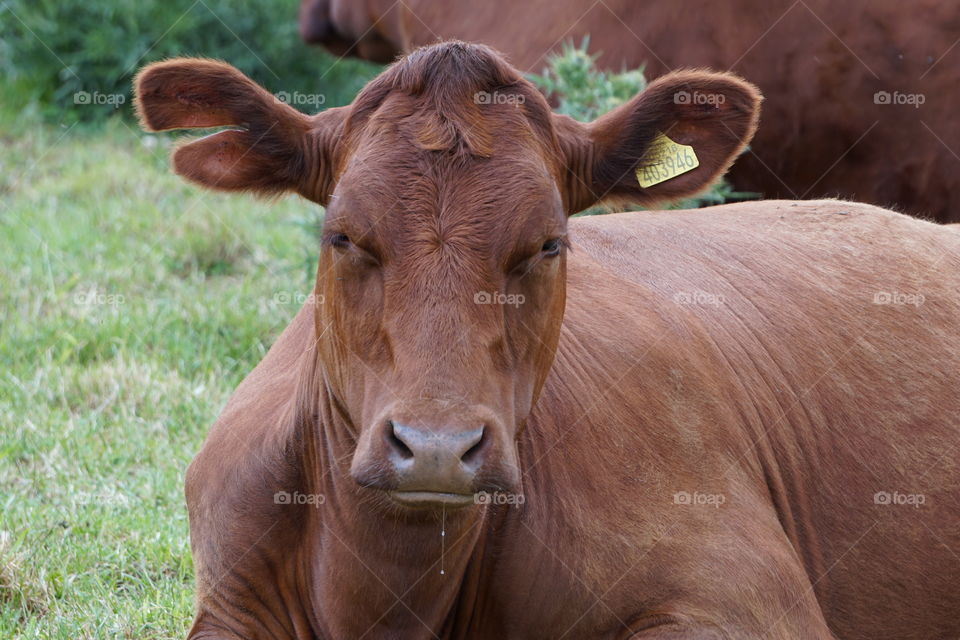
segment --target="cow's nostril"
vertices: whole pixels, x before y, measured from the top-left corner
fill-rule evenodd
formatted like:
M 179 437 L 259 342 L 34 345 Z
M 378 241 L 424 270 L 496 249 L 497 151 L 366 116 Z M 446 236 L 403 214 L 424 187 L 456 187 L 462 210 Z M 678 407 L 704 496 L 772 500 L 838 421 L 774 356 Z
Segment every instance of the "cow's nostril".
M 388 421 L 388 427 L 386 431 L 387 442 L 395 452 L 405 459 L 414 458 L 414 453 L 410 448 L 398 435 L 397 425 L 392 421 Z
M 476 461 L 481 458 L 486 447 L 488 440 L 486 436 L 486 429 L 482 426 L 478 431 L 475 442 L 465 451 L 461 457 L 461 461 L 468 464 Z

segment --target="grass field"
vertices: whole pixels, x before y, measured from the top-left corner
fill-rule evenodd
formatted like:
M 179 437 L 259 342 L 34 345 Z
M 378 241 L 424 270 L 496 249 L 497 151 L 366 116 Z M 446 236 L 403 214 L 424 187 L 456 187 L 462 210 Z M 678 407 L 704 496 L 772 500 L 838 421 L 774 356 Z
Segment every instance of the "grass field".
M 182 483 L 184 470 L 229 393 L 256 363 L 299 306 L 297 296 L 311 291 L 315 261 L 315 231 L 321 212 L 317 206 L 293 197 L 270 203 L 243 197 L 204 193 L 168 173 L 167 137 L 146 136 L 119 119 L 96 131 L 41 125 L 35 116 L 0 112 L 0 351 L 0 638 L 182 638 L 192 617 L 192 573 Z

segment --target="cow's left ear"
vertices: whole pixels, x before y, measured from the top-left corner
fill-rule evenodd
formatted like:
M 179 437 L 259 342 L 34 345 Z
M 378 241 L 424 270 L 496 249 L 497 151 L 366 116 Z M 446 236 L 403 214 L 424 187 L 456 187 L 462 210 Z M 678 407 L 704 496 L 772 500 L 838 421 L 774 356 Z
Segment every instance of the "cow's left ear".
M 680 71 L 661 77 L 628 102 L 590 123 L 579 123 L 565 116 L 554 115 L 554 121 L 563 156 L 565 177 L 562 189 L 568 214 L 573 214 L 602 201 L 648 205 L 689 197 L 708 187 L 727 170 L 751 139 L 758 124 L 761 96 L 756 87 L 731 74 L 696 71 Z
M 223 127 L 231 128 L 178 146 L 173 155 L 173 168 L 177 174 L 208 188 L 222 190 L 247 190 L 266 195 L 293 191 L 324 205 L 331 190 L 333 149 L 336 145 L 344 115 L 344 109 L 329 109 L 311 117 L 299 112 L 265 90 L 232 66 L 215 60 L 182 58 L 151 64 L 139 72 L 134 82 L 135 106 L 143 128 L 150 131 Z

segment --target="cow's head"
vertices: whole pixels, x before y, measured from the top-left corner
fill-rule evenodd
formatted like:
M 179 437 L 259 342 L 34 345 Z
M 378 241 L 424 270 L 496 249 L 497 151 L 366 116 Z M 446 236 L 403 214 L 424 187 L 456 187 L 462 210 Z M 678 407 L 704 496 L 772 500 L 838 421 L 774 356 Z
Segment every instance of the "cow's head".
M 587 125 L 553 114 L 537 90 L 487 47 L 447 42 L 415 51 L 373 80 L 349 106 L 307 116 L 278 101 L 231 66 L 209 60 L 173 60 L 148 66 L 136 80 L 137 105 L 144 126 L 151 130 L 234 126 L 177 148 L 173 158 L 175 172 L 208 188 L 274 193 L 293 191 L 327 207 L 316 287 L 317 342 L 324 382 L 355 443 L 350 472 L 360 485 L 384 491 L 399 503 L 423 507 L 469 505 L 476 490 L 517 490 L 520 476 L 516 440 L 552 365 L 564 312 L 568 216 L 604 199 L 647 204 L 685 197 L 703 189 L 728 167 L 751 137 L 757 123 L 759 96 L 754 87 L 731 75 L 688 71 L 664 76 L 624 105 Z M 663 135 L 676 144 L 663 147 Z

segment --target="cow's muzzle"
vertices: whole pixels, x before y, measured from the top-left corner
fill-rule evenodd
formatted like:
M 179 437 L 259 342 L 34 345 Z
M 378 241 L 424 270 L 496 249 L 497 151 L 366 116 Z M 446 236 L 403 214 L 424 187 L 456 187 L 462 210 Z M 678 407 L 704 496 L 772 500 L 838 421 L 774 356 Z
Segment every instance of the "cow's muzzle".
M 517 484 L 518 474 L 513 444 L 505 442 L 503 430 L 489 424 L 475 424 L 464 428 L 417 426 L 388 418 L 377 425 L 367 444 L 359 446 L 351 468 L 352 477 L 361 485 L 386 491 L 393 501 L 405 507 L 422 508 L 465 507 L 476 503 L 475 494 L 480 491 L 500 491 Z

